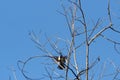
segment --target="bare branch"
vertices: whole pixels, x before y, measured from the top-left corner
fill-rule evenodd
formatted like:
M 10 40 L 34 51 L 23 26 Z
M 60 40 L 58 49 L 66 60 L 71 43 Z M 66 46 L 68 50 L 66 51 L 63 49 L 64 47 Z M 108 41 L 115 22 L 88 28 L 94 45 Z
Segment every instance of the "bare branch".
M 28 62 L 33 59 L 36 58 L 42 57 L 40 56 L 34 56 L 29 58 L 24 62 L 19 60 L 17 63 L 17 65 L 24 77 L 28 80 L 40 80 L 38 79 L 34 79 L 30 77 L 25 74 L 25 70 L 24 69 Z M 23 66 L 20 68 L 20 64 L 21 62 Z
M 114 44 L 119 44 L 120 46 L 120 42 L 115 41 L 108 38 L 104 35 L 101 34 L 100 36 L 101 36 L 108 41 Z
M 70 58 L 72 53 L 73 43 L 74 43 L 74 39 L 72 37 L 72 39 L 69 50 L 68 54 L 67 63 L 66 76 L 66 80 L 67 80 L 68 76 L 68 67 L 70 62 Z
M 93 67 L 100 61 L 100 57 L 99 57 L 88 67 L 88 71 L 89 70 Z M 79 77 L 85 73 L 86 71 L 86 69 L 84 69 L 80 71 L 77 75 Z
M 36 43 L 34 44 L 37 44 L 37 48 L 38 48 L 43 52 L 49 54 L 51 57 L 52 53 L 51 55 L 50 51 L 49 51 L 45 48 L 46 42 L 45 44 L 41 44 L 39 39 L 38 38 L 35 34 L 34 32 L 30 32 L 29 34 L 31 38 L 32 41 Z M 47 43 L 48 43 L 48 42 L 47 41 Z
M 120 54 L 120 53 L 117 48 L 117 44 L 118 45 L 120 46 L 120 42 L 115 41 L 106 37 L 106 36 L 101 34 L 100 36 L 102 37 L 108 41 L 114 44 L 114 48 L 116 52 Z
M 105 27 L 92 38 L 89 42 L 90 45 L 92 41 L 96 38 L 102 33 L 109 28 L 113 27 L 112 26 L 112 23 L 110 11 L 110 0 L 108 2 L 108 14 L 110 22 L 109 26 Z
M 101 21 L 102 23 L 101 19 L 98 19 L 92 28 L 88 28 L 87 19 L 81 2 L 83 1 L 79 0 L 68 0 L 72 6 L 71 6 L 67 9 L 66 7 L 62 5 L 63 11 L 63 13 L 58 11 L 61 14 L 65 17 L 68 27 L 70 34 L 70 39 L 67 44 L 67 40 L 65 40 L 65 46 L 67 47 L 62 46 L 63 50 L 59 48 L 59 44 L 62 38 L 53 40 L 50 37 L 49 39 L 46 35 L 46 42 L 44 43 L 42 43 L 38 37 L 34 32 L 30 32 L 30 36 L 32 41 L 36 44 L 37 44 L 37 48 L 39 48 L 45 55 L 43 53 L 43 56 L 33 56 L 24 61 L 19 60 L 18 63 L 18 67 L 22 73 L 24 77 L 28 80 L 38 80 L 38 79 L 34 79 L 27 75 L 27 71 L 25 70 L 28 63 L 29 62 L 34 59 L 42 57 L 47 57 L 53 60 L 57 65 L 60 70 L 65 72 L 65 75 L 62 74 L 62 75 L 53 70 L 53 69 L 46 67 L 45 70 L 47 74 L 44 74 L 44 77 L 48 77 L 51 80 L 55 79 L 57 80 L 61 78 L 66 79 L 64 80 L 69 80 L 69 78 L 71 74 L 74 76 L 74 80 L 81 80 L 83 74 L 85 74 L 85 76 L 86 80 L 93 79 L 94 75 L 93 75 L 91 79 L 89 76 L 89 70 L 90 70 L 100 61 L 100 57 L 99 57 L 94 61 L 90 64 L 89 63 L 90 54 L 89 52 L 91 43 L 99 37 L 101 36 L 103 38 L 114 45 L 115 50 L 119 53 L 120 53 L 120 52 L 117 45 L 120 45 L 120 42 L 114 40 L 109 38 L 102 34 L 109 29 L 117 33 L 120 33 L 120 31 L 113 28 L 112 17 L 110 9 L 111 9 L 110 0 L 108 0 L 108 5 L 107 9 L 108 15 L 108 20 L 109 22 L 107 26 L 103 26 L 102 30 L 101 28 L 94 36 L 94 34 L 99 26 L 100 28 Z M 81 46 L 85 47 L 85 59 L 82 61 L 85 63 L 85 67 L 81 70 L 79 70 L 81 66 L 82 65 L 78 64 L 79 56 L 76 55 L 80 52 L 79 50 Z M 116 69 L 116 73 L 114 75 L 113 80 L 115 80 L 120 72 L 119 67 L 118 68 L 114 68 Z M 100 74 L 99 79 L 101 79 L 104 75 L 103 76 L 104 70 L 106 65 L 103 65 L 103 72 Z M 54 53 L 46 47 L 50 46 L 50 49 L 56 53 L 60 55 L 61 56 L 55 56 L 52 54 Z M 81 36 L 84 36 L 85 40 L 78 36 L 82 35 L 80 34 L 84 34 Z M 79 41 L 83 42 L 80 45 L 78 41 L 79 39 L 83 39 Z M 68 54 L 66 55 L 68 56 L 63 56 L 63 52 Z M 107 75 L 104 76 L 112 75 L 113 77 L 113 74 L 109 74 Z M 80 57 L 83 57 L 83 55 L 81 56 L 80 54 Z M 44 79 L 45 78 L 41 78 L 39 79 Z M 54 75 L 55 73 L 55 77 Z M 10 78 L 8 79 L 10 80 Z M 61 44 L 60 45 L 61 47 Z M 72 58 L 74 59 L 71 59 Z M 72 73 L 69 73 L 70 72 Z
M 113 25 L 112 24 L 108 25 L 107 27 L 105 27 L 101 30 L 94 36 L 92 37 L 88 43 L 89 45 L 98 37 L 105 31 L 111 27 Z

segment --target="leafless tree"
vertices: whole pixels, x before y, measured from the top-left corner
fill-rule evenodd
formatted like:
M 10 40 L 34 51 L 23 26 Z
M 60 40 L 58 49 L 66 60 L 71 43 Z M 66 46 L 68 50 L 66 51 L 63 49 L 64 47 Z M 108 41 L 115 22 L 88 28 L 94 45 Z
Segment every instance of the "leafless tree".
M 46 74 L 44 74 L 44 77 L 46 77 L 51 80 L 57 79 L 57 80 L 61 79 L 66 80 L 93 80 L 95 76 L 95 72 L 93 75 L 92 71 L 90 74 L 90 70 L 94 68 L 100 60 L 101 55 L 100 57 L 98 54 L 98 57 L 94 58 L 92 62 L 90 62 L 90 48 L 92 43 L 99 37 L 105 40 L 106 40 L 112 44 L 113 44 L 114 48 L 114 49 L 118 54 L 120 53 L 118 47 L 116 47 L 120 45 L 120 42 L 112 39 L 109 37 L 105 36 L 104 32 L 112 30 L 114 32 L 118 34 L 120 34 L 120 31 L 116 29 L 115 28 L 112 19 L 111 11 L 110 0 L 108 0 L 108 6 L 106 9 L 106 10 L 108 17 L 108 21 L 107 25 L 102 25 L 102 27 L 101 26 L 102 22 L 101 18 L 97 20 L 94 26 L 90 27 L 88 27 L 87 20 L 88 20 L 86 17 L 85 10 L 83 9 L 81 0 L 68 0 L 68 3 L 70 3 L 70 7 L 68 8 L 63 5 L 62 4 L 63 12 L 59 11 L 57 12 L 59 13 L 65 17 L 67 23 L 71 38 L 68 40 L 62 39 L 64 38 L 56 37 L 54 39 L 50 37 L 45 36 L 46 38 L 46 42 L 41 42 L 34 32 L 30 32 L 30 36 L 32 41 L 35 42 L 36 45 L 44 54 L 36 56 L 31 57 L 24 61 L 19 60 L 18 62 L 18 66 L 22 73 L 24 77 L 28 80 L 40 80 L 45 78 L 34 79 L 29 76 L 26 75 L 26 73 L 25 66 L 32 60 L 37 58 L 41 59 L 41 57 L 48 58 L 46 59 L 50 59 L 64 72 L 65 72 L 64 74 L 58 73 L 60 72 L 56 70 L 48 65 L 45 69 Z M 114 68 L 115 69 L 115 73 L 111 74 L 110 72 L 111 75 L 107 76 L 108 77 L 112 75 L 113 75 L 112 79 L 110 80 L 119 80 L 120 78 L 118 78 L 120 71 L 119 67 L 111 60 L 110 59 L 106 61 L 111 64 Z M 104 74 L 104 69 L 106 68 L 106 64 L 101 65 L 103 66 L 101 70 L 102 71 L 98 76 L 97 74 L 98 80 L 102 79 L 105 75 Z M 80 63 L 81 60 L 84 64 L 82 66 Z M 80 55 L 80 52 L 85 52 L 82 54 L 84 55 Z M 85 59 L 79 59 L 79 57 L 83 57 Z M 61 45 L 61 43 L 63 43 L 62 47 L 60 47 Z M 84 50 L 82 51 L 81 51 L 81 47 Z M 20 67 L 20 64 L 22 64 L 22 67 Z M 97 28 L 101 27 L 100 30 Z M 66 54 L 62 54 L 65 52 L 66 52 Z M 57 56 L 54 54 L 55 52 L 57 55 Z M 92 76 L 88 75 L 91 74 L 92 74 Z M 43 64 L 46 65 L 48 64 Z M 84 37 L 81 37 L 82 36 Z

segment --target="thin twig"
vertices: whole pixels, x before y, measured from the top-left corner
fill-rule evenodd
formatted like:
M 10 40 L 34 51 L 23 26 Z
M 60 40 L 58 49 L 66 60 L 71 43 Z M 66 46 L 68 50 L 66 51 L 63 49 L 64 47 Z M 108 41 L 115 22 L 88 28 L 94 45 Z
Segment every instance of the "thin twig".
M 117 44 L 114 44 L 114 48 L 116 52 L 120 54 L 120 50 L 119 52 L 120 49 L 117 49 Z
M 17 65 L 24 77 L 28 80 L 40 80 L 38 79 L 34 79 L 29 76 L 28 76 L 25 74 L 26 70 L 25 72 L 25 67 L 27 64 L 29 62 L 34 59 L 44 57 L 49 57 L 53 59 L 53 57 L 48 55 L 43 55 L 45 56 L 34 56 L 30 57 L 26 60 L 24 61 L 18 60 Z M 20 65 L 20 64 L 22 64 L 21 68 Z
M 103 64 L 101 72 L 99 76 L 98 75 L 98 80 L 101 80 L 102 79 L 105 72 L 106 66 L 106 62 L 103 63 L 105 64 Z
M 111 27 L 109 28 L 115 32 L 120 33 L 120 31 L 115 29 L 116 28 Z
M 120 53 L 117 48 L 117 44 L 118 45 L 120 46 L 120 42 L 115 41 L 106 37 L 106 36 L 101 34 L 100 36 L 102 37 L 108 41 L 114 44 L 114 48 L 116 52 L 120 54 Z
M 100 36 L 107 40 L 108 41 L 114 44 L 119 44 L 120 46 L 120 42 L 115 41 L 106 37 L 106 36 L 101 34 Z
M 110 23 L 112 24 L 112 21 L 110 9 L 110 0 L 108 0 L 108 9 L 107 7 L 108 11 L 108 15 Z
M 50 80 L 54 80 L 52 78 L 52 76 L 46 67 L 45 68 L 45 69 L 50 79 Z
M 100 61 L 100 57 L 99 57 L 88 67 L 88 71 L 89 70 L 93 67 Z M 80 71 L 77 75 L 79 77 L 85 73 L 86 71 L 86 69 L 84 69 Z
M 64 6 L 62 6 L 64 11 L 64 15 L 68 25 L 71 36 L 72 36 L 72 32 L 71 25 L 69 19 L 67 15 L 67 12 Z
M 62 55 L 61 49 L 60 51 L 59 48 L 57 46 L 57 42 L 52 43 L 50 39 L 46 36 L 47 40 L 54 51 L 59 54 Z
M 101 20 L 99 18 L 96 23 L 91 32 L 88 38 L 90 38 L 96 29 L 96 27 L 97 29 L 100 24 Z

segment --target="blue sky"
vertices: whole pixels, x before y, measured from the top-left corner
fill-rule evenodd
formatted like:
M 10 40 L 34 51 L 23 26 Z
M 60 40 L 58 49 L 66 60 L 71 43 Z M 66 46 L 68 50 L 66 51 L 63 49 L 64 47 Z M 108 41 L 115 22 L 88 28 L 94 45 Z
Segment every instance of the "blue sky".
M 11 76 L 11 80 L 14 80 L 13 77 L 12 71 L 10 69 L 12 65 L 16 71 L 16 73 L 18 80 L 25 80 L 18 69 L 16 63 L 17 65 L 17 60 L 24 60 L 31 56 L 38 55 L 40 54 L 40 50 L 36 48 L 34 43 L 31 40 L 29 35 L 28 35 L 30 31 L 34 31 L 37 35 L 41 30 L 43 34 L 43 37 L 45 33 L 46 34 L 52 36 L 58 36 L 63 38 L 68 39 L 69 34 L 66 22 L 65 23 L 65 19 L 61 14 L 57 13 L 57 10 L 62 11 L 61 4 L 62 0 L 47 0 L 49 1 L 43 0 L 1 0 L 0 3 L 0 64 L 0 79 L 3 80 L 8 80 L 9 76 Z M 88 24 L 91 19 L 96 20 L 101 17 L 102 18 L 107 22 L 106 20 L 107 18 L 107 11 L 106 13 L 107 7 L 107 0 L 102 0 L 96 1 L 98 0 L 93 0 L 89 1 L 85 0 L 83 6 L 87 14 L 87 17 L 91 17 L 88 20 Z M 93 44 L 93 46 L 92 50 L 101 55 L 105 58 L 108 57 L 112 58 L 112 60 L 115 60 L 115 64 L 116 62 L 120 66 L 118 58 L 119 60 L 120 55 L 116 54 L 112 54 L 114 53 L 112 45 L 100 39 L 96 39 L 101 41 L 100 42 L 100 43 L 96 49 L 95 51 L 94 46 L 97 44 Z M 111 11 L 112 9 L 113 14 L 117 15 L 119 14 L 120 6 L 118 6 L 120 3 L 118 0 L 114 0 L 116 1 L 112 2 L 112 6 Z M 114 37 L 111 30 L 111 33 L 107 32 L 109 33 L 106 32 L 108 36 L 112 36 L 114 39 L 119 40 L 115 35 Z M 113 16 L 114 23 L 117 24 L 116 18 L 114 17 Z M 105 48 L 101 48 L 102 44 L 106 45 L 103 47 Z M 96 56 L 98 54 L 93 54 L 93 56 Z M 110 55 L 106 54 L 106 52 L 111 54 Z M 97 50 L 102 51 L 98 53 Z M 115 27 L 119 29 L 120 29 L 120 27 Z M 113 57 L 114 55 L 115 57 L 115 58 Z M 108 23 L 103 23 L 106 24 Z

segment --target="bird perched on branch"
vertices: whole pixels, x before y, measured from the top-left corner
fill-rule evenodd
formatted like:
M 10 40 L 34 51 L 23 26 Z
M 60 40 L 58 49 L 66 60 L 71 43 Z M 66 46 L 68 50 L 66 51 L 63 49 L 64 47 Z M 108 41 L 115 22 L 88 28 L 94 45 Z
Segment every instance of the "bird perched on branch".
M 67 59 L 67 56 L 63 56 L 62 55 L 58 56 L 54 56 L 54 58 L 58 63 L 58 67 L 61 71 L 62 70 L 65 68 L 65 64 Z

